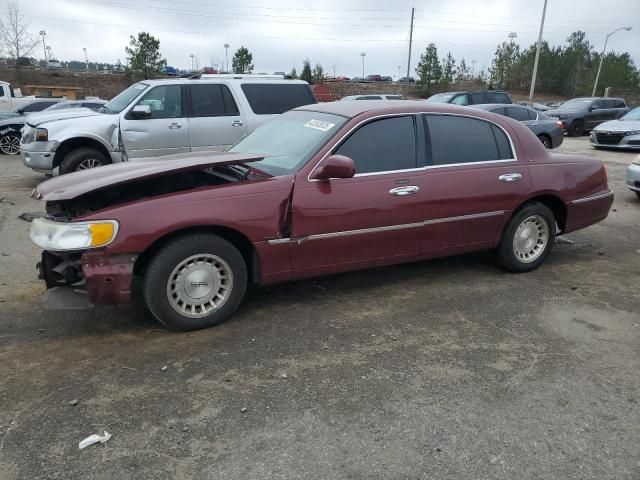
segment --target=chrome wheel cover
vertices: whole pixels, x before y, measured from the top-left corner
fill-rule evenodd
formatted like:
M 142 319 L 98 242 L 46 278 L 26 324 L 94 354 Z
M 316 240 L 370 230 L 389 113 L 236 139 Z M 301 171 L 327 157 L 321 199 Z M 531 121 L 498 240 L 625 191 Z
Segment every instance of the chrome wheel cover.
M 198 254 L 187 258 L 178 264 L 171 273 L 167 282 L 166 292 L 169 303 L 176 312 L 183 316 L 191 318 L 202 318 L 221 308 L 229 298 L 233 288 L 233 276 L 230 266 L 221 258 L 212 254 Z
M 101 161 L 99 159 L 93 158 L 88 158 L 83 160 L 83 161 L 79 163 L 76 169 L 78 171 L 93 168 L 98 167 L 103 165 Z
M 4 154 L 11 155 L 17 155 L 20 151 L 20 137 L 13 135 L 6 135 L 0 138 L 0 149 Z
M 544 218 L 539 215 L 532 215 L 523 220 L 516 230 L 513 240 L 513 251 L 518 260 L 524 263 L 530 263 L 538 259 L 544 251 L 549 241 L 549 226 Z

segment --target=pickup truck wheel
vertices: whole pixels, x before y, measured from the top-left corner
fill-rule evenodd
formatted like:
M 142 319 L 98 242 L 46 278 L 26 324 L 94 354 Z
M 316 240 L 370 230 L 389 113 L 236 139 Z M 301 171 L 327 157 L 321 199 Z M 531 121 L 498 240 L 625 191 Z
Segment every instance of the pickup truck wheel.
M 241 254 L 231 243 L 220 237 L 209 234 L 191 234 L 172 241 L 159 251 L 149 264 L 143 277 L 143 296 L 147 306 L 158 321 L 170 329 L 184 331 L 195 330 L 209 327 L 222 323 L 232 315 L 241 303 L 247 287 L 247 267 Z
M 15 155 L 19 154 L 20 150 L 20 136 L 15 133 L 8 133 L 0 138 L 0 151 L 5 154 L 10 155 Z
M 546 149 L 550 149 L 552 148 L 552 144 L 551 140 L 548 135 L 540 134 L 542 135 L 538 135 L 538 138 Z
M 103 153 L 94 148 L 85 147 L 73 150 L 65 155 L 60 166 L 60 174 L 65 174 L 87 169 L 101 166 L 110 163 Z
M 493 260 L 501 267 L 512 272 L 523 272 L 530 271 L 541 265 L 549 254 L 555 241 L 556 225 L 555 218 L 549 208 L 540 203 L 533 202 L 526 205 L 512 217 L 504 231 L 499 246 L 492 253 Z
M 581 136 L 584 132 L 584 123 L 580 120 L 574 120 L 570 125 L 567 131 L 568 136 L 573 137 Z

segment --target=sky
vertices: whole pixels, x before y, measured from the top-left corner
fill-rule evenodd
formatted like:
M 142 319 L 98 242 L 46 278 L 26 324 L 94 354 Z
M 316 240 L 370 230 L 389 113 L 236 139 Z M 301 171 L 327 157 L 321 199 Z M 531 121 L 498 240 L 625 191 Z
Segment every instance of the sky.
M 365 53 L 364 75 L 377 74 L 397 77 L 406 75 L 411 8 L 415 6 L 411 74 L 415 77 L 415 68 L 428 43 L 435 43 L 442 58 L 449 50 L 458 61 L 463 58 L 476 72 L 489 67 L 497 44 L 507 40 L 510 32 L 518 34 L 514 41 L 526 48 L 537 40 L 544 0 L 324 0 L 316 2 L 288 0 L 103 0 L 20 0 L 19 4 L 34 36 L 43 29 L 53 57 L 62 60 L 83 59 L 85 47 L 90 61 L 115 63 L 118 59 L 126 63 L 125 47 L 129 42 L 129 36 L 144 30 L 159 38 L 161 52 L 171 66 L 187 69 L 191 67 L 191 54 L 200 67 L 226 64 L 224 43 L 228 43 L 229 66 L 233 53 L 242 45 L 253 53 L 254 72 L 290 71 L 294 67 L 300 72 L 303 60 L 308 58 L 313 66 L 319 62 L 329 75 L 361 76 L 363 72 L 361 53 Z M 563 45 L 570 32 L 581 29 L 598 51 L 602 49 L 607 33 L 624 26 L 632 27 L 631 32 L 621 31 L 610 37 L 606 51 L 629 51 L 636 64 L 640 66 L 640 0 L 548 0 L 543 39 L 554 45 Z M 31 55 L 44 57 L 41 45 Z

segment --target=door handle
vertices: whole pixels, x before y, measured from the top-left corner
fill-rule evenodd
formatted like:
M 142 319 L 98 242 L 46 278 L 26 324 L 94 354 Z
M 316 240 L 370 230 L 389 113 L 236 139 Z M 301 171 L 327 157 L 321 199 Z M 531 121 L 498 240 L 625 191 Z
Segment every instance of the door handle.
M 391 189 L 388 193 L 395 196 L 404 196 L 413 194 L 418 192 L 420 187 L 416 186 L 404 186 L 402 187 L 398 187 Z
M 182 124 L 178 122 L 172 122 L 174 123 L 170 123 L 168 127 L 170 129 L 180 129 L 182 126 Z
M 243 125 L 243 122 L 240 120 L 234 120 L 231 124 L 232 127 L 238 127 Z
M 505 174 L 501 175 L 498 177 L 500 181 L 505 182 L 514 182 L 519 181 L 522 177 L 522 175 L 518 173 L 511 173 L 509 174 Z

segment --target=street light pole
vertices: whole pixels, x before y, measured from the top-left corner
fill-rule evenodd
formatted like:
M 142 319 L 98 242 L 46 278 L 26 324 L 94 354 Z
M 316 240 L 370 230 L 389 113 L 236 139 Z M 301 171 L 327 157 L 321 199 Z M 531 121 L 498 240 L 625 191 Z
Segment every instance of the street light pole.
M 225 72 L 228 73 L 229 73 L 228 53 L 228 49 L 230 45 L 227 43 L 224 44 L 226 59 L 226 67 Z
M 191 72 L 193 72 L 194 66 L 194 56 L 195 58 L 194 54 L 190 54 L 191 62 Z
M 365 77 L 365 72 L 364 61 L 366 54 L 365 52 L 361 52 L 360 57 L 361 55 L 362 61 L 362 74 L 363 80 Z
M 606 35 L 605 43 L 603 48 L 595 81 L 592 93 L 592 96 L 595 96 L 596 91 L 603 62 L 605 52 L 608 40 L 610 36 L 617 32 L 621 30 L 629 31 L 633 28 L 629 27 L 621 27 Z
M 475 65 L 477 62 L 477 60 L 473 60 L 471 61 L 472 67 L 472 75 L 471 73 L 472 78 L 475 78 Z
M 46 42 L 45 44 L 46 31 L 42 30 L 39 33 L 39 34 L 42 38 L 43 44 L 43 49 L 46 63 L 48 61 L 47 57 Z
M 545 0 L 544 3 L 537 45 L 531 84 L 529 96 L 529 104 L 533 103 L 533 97 L 535 89 L 535 85 L 537 74 L 538 65 L 540 52 L 541 48 L 542 36 L 544 25 L 545 16 L 546 14 L 547 0 Z

